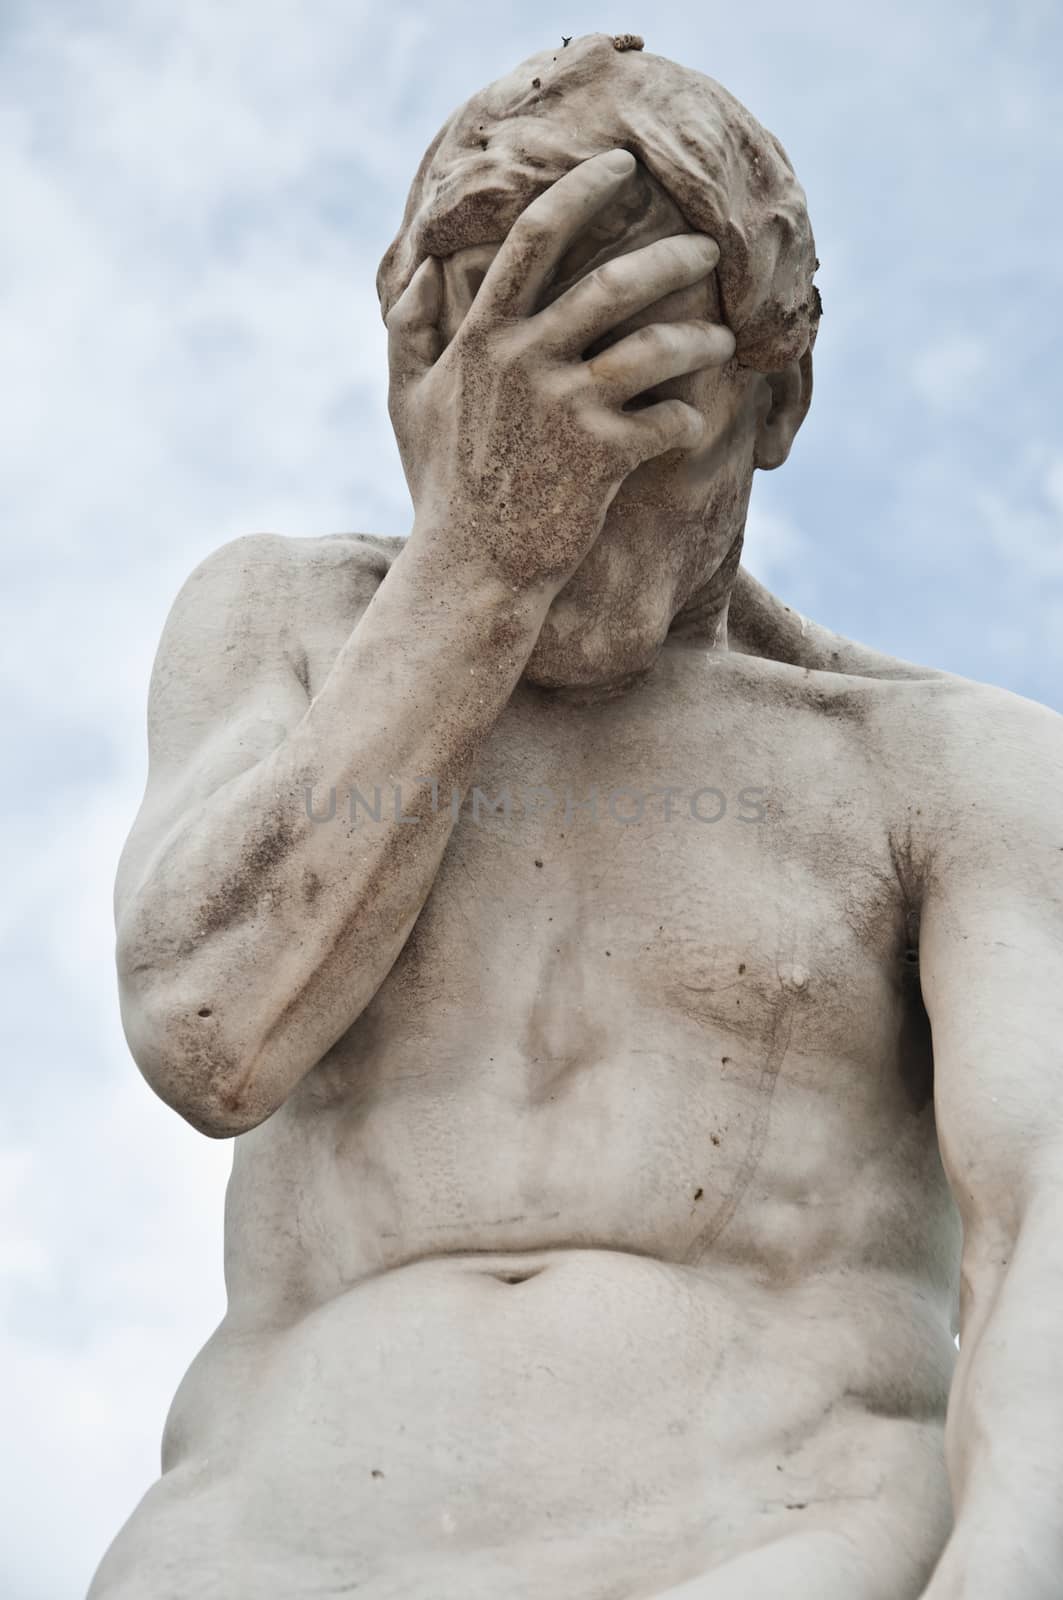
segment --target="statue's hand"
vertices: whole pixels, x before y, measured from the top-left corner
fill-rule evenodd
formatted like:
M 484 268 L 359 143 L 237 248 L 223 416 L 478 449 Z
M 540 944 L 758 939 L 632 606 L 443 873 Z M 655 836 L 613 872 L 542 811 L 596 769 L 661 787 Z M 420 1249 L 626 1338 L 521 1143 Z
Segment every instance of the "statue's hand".
M 703 442 L 703 419 L 694 406 L 668 398 L 627 412 L 623 406 L 665 380 L 729 361 L 736 343 L 729 329 L 707 321 L 645 325 L 587 360 L 583 353 L 624 321 L 667 295 L 709 276 L 719 257 L 719 246 L 708 236 L 686 233 L 658 241 L 597 266 L 545 309 L 536 311 L 552 272 L 581 228 L 615 196 L 636 168 L 630 153 L 615 151 L 586 160 L 555 183 L 522 212 L 496 254 L 460 327 L 444 350 L 441 331 L 442 269 L 435 257 L 424 261 L 388 317 L 391 376 L 389 405 L 418 520 L 432 540 L 453 543 L 456 554 L 486 563 L 515 586 L 562 586 L 593 544 L 619 485 L 641 462 L 670 450 L 690 450 Z

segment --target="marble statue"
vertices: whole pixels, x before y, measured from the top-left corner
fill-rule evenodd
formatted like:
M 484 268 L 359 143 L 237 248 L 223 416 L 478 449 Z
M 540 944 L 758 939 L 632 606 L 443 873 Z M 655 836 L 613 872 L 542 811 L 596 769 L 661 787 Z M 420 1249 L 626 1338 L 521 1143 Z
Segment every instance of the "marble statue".
M 390 410 L 415 510 L 409 538 L 249 536 L 224 546 L 190 577 L 167 622 L 150 691 L 150 782 L 118 875 L 117 928 L 123 1018 L 132 1053 L 151 1087 L 197 1130 L 235 1142 L 224 1226 L 228 1312 L 182 1381 L 165 1426 L 161 1474 L 101 1562 L 91 1600 L 664 1600 L 1057 1600 L 1063 1592 L 1063 1180 L 1061 720 L 1021 697 L 886 658 L 804 620 L 747 577 L 739 562 L 753 473 L 782 465 L 809 406 L 820 305 L 806 202 L 781 144 L 713 80 L 644 51 L 636 37 L 590 35 L 535 56 L 457 111 L 428 149 L 378 280 L 390 347 Z

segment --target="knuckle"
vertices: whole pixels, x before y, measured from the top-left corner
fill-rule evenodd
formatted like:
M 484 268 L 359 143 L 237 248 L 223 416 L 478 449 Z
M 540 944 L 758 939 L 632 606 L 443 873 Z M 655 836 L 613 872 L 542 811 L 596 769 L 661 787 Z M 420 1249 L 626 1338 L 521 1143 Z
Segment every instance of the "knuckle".
M 531 383 L 544 376 L 545 372 L 533 342 L 526 336 L 522 326 L 510 324 L 495 330 L 492 339 L 485 338 L 479 348 L 480 360 L 490 361 L 497 370 L 509 372 Z
M 629 336 L 633 343 L 633 348 L 638 355 L 654 356 L 665 353 L 674 348 L 676 343 L 674 330 L 666 325 L 652 324 L 637 330 Z
M 619 259 L 599 264 L 592 270 L 586 281 L 592 290 L 610 294 L 615 293 L 623 285 L 625 277 L 624 269 L 619 265 Z
M 643 330 L 647 345 L 656 350 L 673 347 L 677 343 L 679 336 L 679 329 L 677 325 L 666 323 L 654 323 L 645 326 Z
M 445 355 L 449 354 L 452 362 L 458 369 L 467 372 L 495 367 L 506 363 L 508 354 L 504 340 L 497 327 L 485 326 L 481 321 L 467 318 L 455 336 Z
M 600 363 L 600 357 L 583 364 L 583 370 L 579 377 L 583 388 L 599 400 L 607 399 L 610 389 L 610 376 L 608 367 Z
M 593 434 L 598 451 L 606 461 L 626 461 L 632 459 L 634 441 L 631 430 L 627 426 L 623 417 L 614 413 L 596 411 L 590 417 L 587 427 Z
M 453 343 L 455 347 L 466 352 L 482 355 L 491 341 L 491 335 L 497 336 L 497 329 L 489 329 L 482 320 L 468 315 L 456 333 Z
M 582 364 L 584 378 L 597 392 L 604 395 L 611 391 L 622 374 L 618 370 L 616 357 L 607 351 Z
M 537 387 L 544 397 L 551 402 L 562 403 L 570 401 L 573 397 L 580 399 L 589 394 L 593 388 L 593 376 L 589 372 L 581 371 L 574 372 L 561 366 L 551 366 L 540 369 L 537 375 Z
M 690 408 L 678 401 L 661 401 L 638 419 L 647 434 L 659 447 L 666 447 L 682 442 L 691 435 L 691 425 Z
M 541 202 L 534 204 L 523 212 L 512 225 L 508 237 L 519 247 L 533 250 L 538 248 L 551 236 L 551 208 Z

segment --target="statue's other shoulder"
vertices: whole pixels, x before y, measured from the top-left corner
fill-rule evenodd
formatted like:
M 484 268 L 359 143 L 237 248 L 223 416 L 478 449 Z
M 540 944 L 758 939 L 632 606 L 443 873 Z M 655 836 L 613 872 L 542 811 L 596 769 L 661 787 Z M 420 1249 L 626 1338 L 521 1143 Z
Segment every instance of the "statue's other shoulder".
M 840 673 L 851 677 L 890 680 L 961 681 L 942 671 L 904 661 L 844 637 L 803 616 L 776 596 L 740 567 L 731 599 L 728 617 L 729 646 L 737 652 L 819 672 Z
M 1063 836 L 1058 823 L 1058 796 L 1063 788 L 1063 717 L 1048 707 L 1007 690 L 889 656 L 841 636 L 801 616 L 740 569 L 729 614 L 729 643 L 736 652 L 850 680 L 864 680 L 859 703 L 875 713 L 864 721 L 885 781 L 892 776 L 909 814 L 908 831 L 922 832 L 940 855 L 945 840 L 976 857 L 1007 838 L 1011 850 L 1022 850 L 1022 841 L 1039 828 L 1051 835 L 1053 859 L 1063 859 Z
M 920 704 L 918 746 L 923 750 L 929 791 L 938 795 L 942 839 L 949 841 L 945 853 L 967 856 L 973 865 L 1006 855 L 1016 860 L 1040 849 L 1057 883 L 1063 859 L 1063 828 L 1060 823 L 1059 795 L 1063 790 L 1063 716 L 1047 706 L 1000 687 L 954 678 Z
M 729 614 L 729 643 L 736 652 L 820 673 L 879 682 L 891 692 L 875 699 L 895 718 L 895 732 L 906 741 L 916 740 L 940 756 L 956 781 L 962 784 L 965 773 L 973 783 L 989 759 L 998 767 L 1010 765 L 1021 780 L 1023 750 L 1063 761 L 1063 717 L 1049 707 L 1003 688 L 892 657 L 820 626 L 785 604 L 744 571 L 740 569 Z

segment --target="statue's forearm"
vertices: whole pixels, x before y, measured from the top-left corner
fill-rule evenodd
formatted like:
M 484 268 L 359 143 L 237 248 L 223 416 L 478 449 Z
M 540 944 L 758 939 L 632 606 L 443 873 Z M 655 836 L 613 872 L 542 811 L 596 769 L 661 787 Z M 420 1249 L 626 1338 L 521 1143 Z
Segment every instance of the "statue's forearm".
M 268 1117 L 362 1011 L 391 968 L 430 889 L 455 821 L 451 795 L 467 786 L 478 749 L 512 693 L 541 627 L 551 592 L 516 592 L 488 569 L 452 561 L 422 528 L 399 557 L 300 723 L 271 755 L 210 795 L 168 838 L 119 920 L 119 955 L 124 1023 L 133 1054 L 156 1091 L 199 1129 L 221 1137 L 243 1131 Z M 376 815 L 350 816 L 349 795 L 357 789 L 373 811 L 376 788 L 387 794 Z
M 955 1510 L 955 1529 L 924 1600 L 1058 1600 L 1063 1558 L 1063 1172 L 1058 1182 L 1042 1190 L 1027 1208 L 1017 1235 L 979 1246 L 980 1260 L 968 1259 L 969 1302 L 961 1332 L 961 1353 L 949 1406 L 947 1453 Z

